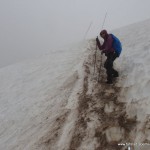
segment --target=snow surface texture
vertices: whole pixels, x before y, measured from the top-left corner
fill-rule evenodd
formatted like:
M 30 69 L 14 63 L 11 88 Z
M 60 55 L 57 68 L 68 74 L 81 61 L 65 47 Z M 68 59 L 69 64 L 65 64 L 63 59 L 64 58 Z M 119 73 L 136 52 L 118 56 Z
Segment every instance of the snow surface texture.
M 150 20 L 138 23 L 116 30 L 112 32 L 121 39 L 123 46 L 123 51 L 119 59 L 115 60 L 115 67 L 120 72 L 120 77 L 116 79 L 113 85 L 105 85 L 106 75 L 103 67 L 101 73 L 100 84 L 95 79 L 97 78 L 100 61 L 100 53 L 97 53 L 97 62 L 95 75 L 93 75 L 93 62 L 95 46 L 95 39 L 80 43 L 78 46 L 74 46 L 67 49 L 63 49 L 58 52 L 53 51 L 51 54 L 35 60 L 20 63 L 5 67 L 0 69 L 0 145 L 0 149 L 11 150 L 33 150 L 37 149 L 42 150 L 71 150 L 75 149 L 84 150 L 125 150 L 126 146 L 118 146 L 118 143 L 150 143 L 150 75 L 150 69 L 149 65 L 150 59 Z M 137 150 L 150 150 L 150 145 L 133 147 Z M 103 55 L 103 63 L 105 58 Z
M 65 109 L 65 107 L 68 102 L 68 97 L 70 96 L 72 89 L 73 89 L 78 78 L 78 67 L 84 61 L 83 57 L 86 50 L 86 43 L 83 42 L 77 46 L 73 46 L 67 49 L 63 49 L 58 52 L 53 52 L 49 55 L 45 56 L 42 58 L 29 61 L 20 64 L 16 64 L 0 69 L 0 133 L 0 149 L 6 149 L 4 150 L 15 149 L 30 149 L 29 147 L 41 137 L 50 131 L 50 129 L 56 125 L 52 123 L 61 115 L 65 114 L 67 115 L 70 109 Z
M 146 20 L 146 21 L 134 24 L 115 31 L 116 34 L 120 37 L 123 42 L 123 55 L 120 61 L 121 62 L 120 67 L 121 72 L 125 77 L 124 83 L 120 86 L 122 86 L 122 96 L 121 100 L 127 102 L 127 106 L 126 109 L 128 116 L 133 117 L 137 117 L 137 123 L 138 121 L 135 137 L 134 143 L 150 143 L 150 65 L 149 67 L 150 61 L 150 20 Z M 135 149 L 137 150 L 139 149 L 146 150 L 150 149 L 150 144 L 148 144 L 148 146 L 137 147 L 136 145 Z

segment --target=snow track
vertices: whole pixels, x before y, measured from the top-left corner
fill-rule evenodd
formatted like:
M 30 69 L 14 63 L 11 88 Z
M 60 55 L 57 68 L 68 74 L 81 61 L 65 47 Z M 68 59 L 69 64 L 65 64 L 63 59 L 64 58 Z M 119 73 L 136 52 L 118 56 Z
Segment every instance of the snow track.
M 125 142 L 135 140 L 131 136 L 136 128 L 136 117 L 132 118 L 128 118 L 126 111 L 126 103 L 119 101 L 120 97 L 121 87 L 117 85 L 117 80 L 115 81 L 116 83 L 112 85 L 108 85 L 104 83 L 106 77 L 105 70 L 102 70 L 100 83 L 97 83 L 97 81 L 93 80 L 93 61 L 94 53 L 92 52 L 84 63 L 85 76 L 84 77 L 83 89 L 79 97 L 78 118 L 76 122 L 74 133 L 71 142 L 70 146 L 70 150 L 77 150 L 75 149 L 82 150 L 120 150 L 126 147 L 119 146 L 117 145 L 123 141 Z M 91 51 L 95 47 L 93 42 L 93 47 L 91 43 Z M 100 60 L 97 61 L 100 63 Z M 97 70 L 98 73 L 98 67 Z
M 149 121 L 148 116 L 144 121 L 137 119 L 137 114 L 136 113 L 138 108 L 131 102 L 130 104 L 126 98 L 128 91 L 124 84 L 126 82 L 127 76 L 119 70 L 120 74 L 119 78 L 115 78 L 113 85 L 108 85 L 105 83 L 106 77 L 105 69 L 103 67 L 100 76 L 100 81 L 101 82 L 97 83 L 98 71 L 100 64 L 100 54 L 98 51 L 97 56 L 96 72 L 93 76 L 94 63 L 93 65 L 95 42 L 94 40 L 90 40 L 87 47 L 88 53 L 83 63 L 83 66 L 80 66 L 78 71 L 74 73 L 74 75 L 67 80 L 67 83 L 62 86 L 65 91 L 62 95 L 66 93 L 66 89 L 70 89 L 70 93 L 66 98 L 66 103 L 64 104 L 64 108 L 55 119 L 51 125 L 50 130 L 37 142 L 36 149 L 45 150 L 110 150 L 127 150 L 129 145 L 118 145 L 124 143 L 136 143 L 135 139 L 137 139 L 143 136 L 141 143 L 144 142 L 148 142 L 147 137 L 145 132 L 148 132 Z M 129 147 L 135 150 L 141 150 L 141 147 L 133 146 Z M 148 147 L 144 147 L 144 150 L 148 150 Z M 104 62 L 105 56 L 103 56 L 103 64 Z
M 97 57 L 96 73 L 93 77 L 93 64 L 95 41 L 91 40 L 88 44 L 87 48 L 88 52 L 88 56 L 84 59 L 83 66 L 80 66 L 78 71 L 73 74 L 62 87 L 63 90 L 62 95 L 67 95 L 66 98 L 61 98 L 66 100 L 63 108 L 57 117 L 53 121 L 50 125 L 50 130 L 41 137 L 32 149 L 45 150 L 95 150 L 124 150 L 128 146 L 119 146 L 118 143 L 133 143 L 136 135 L 137 124 L 137 120 L 136 116 L 128 116 L 126 111 L 127 103 L 123 101 L 123 96 L 125 99 L 125 92 L 122 92 L 123 87 L 122 84 L 126 77 L 121 75 L 118 79 L 113 79 L 115 80 L 113 85 L 108 85 L 105 83 L 106 77 L 105 69 L 103 67 L 100 76 L 100 83 L 97 82 L 98 71 L 100 64 L 100 55 L 98 52 Z M 103 61 L 105 59 L 103 55 Z M 65 92 L 69 90 L 71 92 Z

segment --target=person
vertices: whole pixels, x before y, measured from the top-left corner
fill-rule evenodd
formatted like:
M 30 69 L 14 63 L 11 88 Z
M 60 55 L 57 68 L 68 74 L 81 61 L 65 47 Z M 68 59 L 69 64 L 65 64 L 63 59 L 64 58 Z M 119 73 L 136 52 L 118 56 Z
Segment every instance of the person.
M 98 48 L 102 51 L 102 54 L 105 53 L 105 55 L 107 58 L 104 64 L 104 66 L 106 70 L 107 75 L 107 79 L 106 83 L 108 84 L 112 84 L 113 83 L 112 80 L 113 82 L 113 77 L 117 77 L 119 76 L 118 71 L 116 71 L 113 67 L 113 63 L 116 58 L 119 57 L 117 53 L 116 53 L 114 48 L 113 47 L 113 39 L 112 34 L 108 34 L 107 31 L 108 30 L 103 30 L 100 32 L 100 36 L 104 39 L 104 44 L 103 42 L 102 46 L 97 36 L 96 40 Z

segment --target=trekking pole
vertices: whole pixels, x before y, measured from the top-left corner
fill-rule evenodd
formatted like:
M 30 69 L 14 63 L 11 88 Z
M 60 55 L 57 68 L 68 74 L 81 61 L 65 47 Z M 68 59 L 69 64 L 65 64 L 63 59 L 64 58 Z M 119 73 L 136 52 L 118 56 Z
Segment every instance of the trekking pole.
M 100 82 L 100 77 L 102 65 L 102 53 L 101 56 L 100 65 L 98 77 L 98 82 Z
M 107 16 L 107 12 L 106 12 L 103 22 L 101 30 L 102 29 L 103 29 L 105 22 Z
M 93 23 L 92 20 L 91 22 L 86 32 L 85 31 L 84 39 L 84 41 L 86 37 L 88 32 L 89 32 L 90 29 Z
M 102 65 L 102 54 L 101 52 L 101 58 L 99 71 L 98 78 L 98 80 L 96 81 L 100 82 L 100 76 Z M 106 14 L 105 14 L 102 26 L 101 31 L 103 29 L 107 15 L 107 11 Z
M 94 57 L 95 55 L 94 60 L 94 74 L 92 75 L 95 75 L 95 70 L 96 64 L 96 60 L 97 48 L 97 41 L 96 43 L 96 49 L 95 53 Z

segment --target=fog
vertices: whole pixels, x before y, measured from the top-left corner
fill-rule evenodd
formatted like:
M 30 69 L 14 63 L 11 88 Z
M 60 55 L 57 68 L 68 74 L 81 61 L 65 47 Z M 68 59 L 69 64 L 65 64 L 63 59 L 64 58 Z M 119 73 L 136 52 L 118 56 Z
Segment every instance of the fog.
M 84 40 L 85 35 L 89 26 L 91 26 L 85 38 L 93 38 L 97 36 L 102 27 L 103 20 L 107 11 L 107 16 L 104 27 L 109 31 L 116 28 L 140 21 L 150 18 L 150 10 L 149 8 L 150 4 L 150 0 L 85 0 L 0 0 L 0 67 L 2 67 L 13 63 L 38 56 L 45 55 L 53 50 L 54 51 L 65 46 L 79 41 Z

